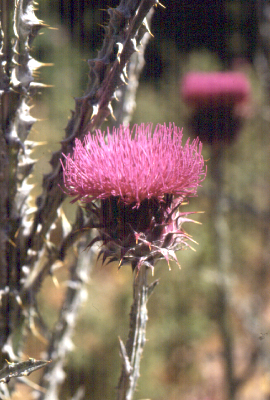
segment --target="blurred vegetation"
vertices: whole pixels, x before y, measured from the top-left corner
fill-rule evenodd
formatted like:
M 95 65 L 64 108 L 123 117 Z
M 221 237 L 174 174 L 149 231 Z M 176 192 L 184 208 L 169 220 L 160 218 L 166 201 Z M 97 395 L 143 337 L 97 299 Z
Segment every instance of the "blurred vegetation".
M 254 66 L 258 45 L 258 22 L 253 1 L 162 1 L 166 9 L 158 7 L 153 18 L 153 38 L 147 50 L 145 67 L 137 95 L 137 106 L 133 119 L 133 123 L 148 122 L 158 123 L 171 122 L 184 127 L 185 139 L 189 136 L 187 121 L 189 111 L 180 99 L 180 83 L 185 72 L 193 70 L 222 70 L 226 68 L 241 68 L 251 80 L 252 99 L 247 119 L 240 136 L 230 148 L 224 149 L 226 191 L 230 202 L 228 210 L 232 264 L 228 278 L 231 283 L 230 318 L 237 375 L 248 365 L 251 348 L 258 346 L 260 355 L 254 372 L 239 390 L 237 400 L 262 400 L 270 397 L 269 354 L 270 349 L 269 240 L 270 167 L 269 162 L 269 106 L 263 84 Z M 190 200 L 190 204 L 183 207 L 183 211 L 205 211 L 193 217 L 203 225 L 186 224 L 185 228 L 200 245 L 194 245 L 196 252 L 190 250 L 179 253 L 180 271 L 175 264 L 169 272 L 167 262 L 160 262 L 155 269 L 155 277 L 161 280 L 149 301 L 149 318 L 146 343 L 136 399 L 169 400 L 225 400 L 224 377 L 224 350 L 219 327 L 219 309 L 217 305 L 217 289 L 220 277 L 218 273 L 214 253 L 213 221 L 211 217 L 211 196 L 214 185 L 209 174 L 197 197 Z M 38 161 L 33 181 L 37 182 L 49 169 L 48 162 L 51 152 L 57 149 L 76 97 L 82 94 L 87 84 L 87 59 L 94 57 L 102 42 L 103 30 L 101 25 L 106 21 L 106 9 L 118 1 L 60 0 L 41 0 L 39 6 L 38 16 L 51 26 L 35 42 L 35 59 L 55 65 L 41 69 L 41 82 L 53 86 L 43 90 L 35 102 L 32 114 L 40 118 L 31 133 L 35 139 L 46 143 L 36 149 L 33 155 Z M 60 399 L 69 399 L 79 384 L 86 385 L 85 400 L 113 399 L 120 370 L 120 360 L 118 349 L 118 336 L 126 340 L 131 301 L 132 277 L 131 268 L 124 267 L 118 272 L 116 264 L 103 267 L 96 265 L 90 281 L 87 301 L 81 312 L 74 339 L 75 348 L 70 354 L 66 371 L 68 376 Z M 62 268 L 57 271 L 60 288 L 56 287 L 50 278 L 45 283 L 39 297 L 40 308 L 45 322 L 51 326 L 57 316 L 67 277 L 66 271 Z M 28 346 L 36 347 L 37 355 L 42 349 L 42 343 L 34 339 Z M 72 215 L 72 208 L 67 201 L 64 207 L 68 217 Z M 211 150 L 205 146 L 203 151 L 206 160 L 211 157 Z M 35 199 L 40 189 L 38 184 L 32 194 Z

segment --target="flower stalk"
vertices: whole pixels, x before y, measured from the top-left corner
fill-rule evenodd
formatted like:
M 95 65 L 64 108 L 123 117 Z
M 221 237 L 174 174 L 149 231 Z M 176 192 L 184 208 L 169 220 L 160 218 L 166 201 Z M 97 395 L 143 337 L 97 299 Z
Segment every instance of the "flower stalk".
M 149 287 L 147 281 L 149 269 L 143 264 L 140 269 L 134 273 L 133 290 L 133 302 L 130 314 L 130 325 L 128 338 L 125 347 L 120 338 L 120 353 L 122 360 L 122 370 L 117 389 L 117 400 L 132 400 L 134 392 L 136 388 L 137 381 L 140 375 L 140 363 L 146 338 L 146 324 L 148 319 L 147 304 L 148 299 L 154 288 L 158 283 L 157 279 Z

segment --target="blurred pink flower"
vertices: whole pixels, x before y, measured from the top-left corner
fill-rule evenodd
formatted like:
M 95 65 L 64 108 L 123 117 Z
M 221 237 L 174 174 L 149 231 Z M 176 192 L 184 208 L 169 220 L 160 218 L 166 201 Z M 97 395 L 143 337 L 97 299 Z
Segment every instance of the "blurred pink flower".
M 183 222 L 190 221 L 187 217 L 187 213 L 179 213 L 178 207 L 186 197 L 196 195 L 198 187 L 205 178 L 204 160 L 201 154 L 202 146 L 198 139 L 189 144 L 189 140 L 182 147 L 182 131 L 174 125 L 157 125 L 152 135 L 152 124 L 134 125 L 132 130 L 122 126 L 106 136 L 101 131 L 97 131 L 95 136 L 89 134 L 83 142 L 76 140 L 73 154 L 65 157 L 65 165 L 62 164 L 65 190 L 68 195 L 76 197 L 73 201 L 81 200 L 94 217 L 92 226 L 98 228 L 99 234 L 89 245 L 97 241 L 101 241 L 103 245 L 99 255 L 103 255 L 103 262 L 107 259 L 111 261 L 120 260 L 119 267 L 123 264 L 129 262 L 133 268 L 139 268 L 143 263 L 152 269 L 158 258 L 165 258 L 168 262 L 172 259 L 177 262 L 175 251 L 187 245 L 186 240 L 191 238 L 180 229 Z
M 249 81 L 243 73 L 239 72 L 211 72 L 207 73 L 191 72 L 184 77 L 181 86 L 181 94 L 183 99 L 192 109 L 192 114 L 189 120 L 189 126 L 194 135 L 199 137 L 203 142 L 221 145 L 231 143 L 241 128 L 243 118 L 246 114 L 251 92 Z
M 244 74 L 240 72 L 210 72 L 208 73 L 192 72 L 186 75 L 183 80 L 182 83 L 181 91 L 183 99 L 190 105 L 195 107 L 199 107 L 203 105 L 210 104 L 214 106 L 220 105 L 235 105 L 247 100 L 250 95 L 250 86 L 249 82 Z
M 76 139 L 73 155 L 64 156 L 66 160 L 64 168 L 64 184 L 68 195 L 74 196 L 84 202 L 90 202 L 96 199 L 105 199 L 111 196 L 118 196 L 126 203 L 134 203 L 138 206 L 144 199 L 156 198 L 161 202 L 165 194 L 169 194 L 179 197 L 190 196 L 196 194 L 197 189 L 205 175 L 203 170 L 204 162 L 201 153 L 202 146 L 198 138 L 189 145 L 189 140 L 182 147 L 182 130 L 174 125 L 157 125 L 152 135 L 152 124 L 134 125 L 132 130 L 122 126 L 106 136 L 104 132 L 97 131 L 95 136 L 88 134 L 83 143 Z

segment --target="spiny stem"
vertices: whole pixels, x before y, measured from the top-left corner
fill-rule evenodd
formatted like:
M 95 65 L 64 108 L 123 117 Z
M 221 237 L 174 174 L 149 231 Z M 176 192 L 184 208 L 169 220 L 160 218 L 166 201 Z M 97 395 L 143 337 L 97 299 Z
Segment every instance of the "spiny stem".
M 154 281 L 149 287 L 147 283 L 148 268 L 143 264 L 139 270 L 140 271 L 135 271 L 133 286 L 133 302 L 130 314 L 130 325 L 129 334 L 126 345 L 125 347 L 120 339 L 120 353 L 122 360 L 122 370 L 118 385 L 117 396 L 117 400 L 132 400 L 139 375 L 140 362 L 145 342 L 146 324 L 148 319 L 147 304 L 147 300 L 153 289 L 157 285 L 158 281 Z

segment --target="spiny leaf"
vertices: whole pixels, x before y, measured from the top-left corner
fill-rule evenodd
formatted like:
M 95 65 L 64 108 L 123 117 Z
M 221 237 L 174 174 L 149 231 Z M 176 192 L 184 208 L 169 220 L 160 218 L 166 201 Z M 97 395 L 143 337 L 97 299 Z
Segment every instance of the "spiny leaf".
M 8 383 L 11 378 L 16 377 L 28 376 L 29 375 L 33 372 L 41 368 L 46 366 L 47 364 L 51 362 L 51 361 L 40 360 L 36 360 L 33 358 L 29 358 L 29 360 L 21 362 L 16 363 L 10 362 L 7 361 L 7 365 L 2 369 L 0 371 L 0 382 Z

